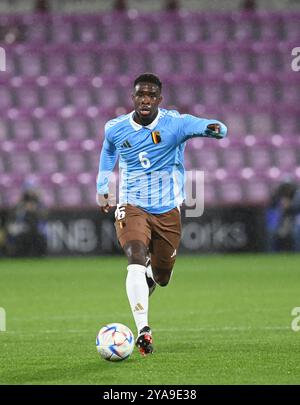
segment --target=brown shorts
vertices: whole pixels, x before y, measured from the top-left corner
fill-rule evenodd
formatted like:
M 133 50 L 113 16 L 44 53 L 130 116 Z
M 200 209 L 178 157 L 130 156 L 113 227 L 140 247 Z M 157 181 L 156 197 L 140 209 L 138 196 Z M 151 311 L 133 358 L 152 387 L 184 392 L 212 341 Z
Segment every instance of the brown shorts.
M 118 206 L 115 214 L 116 218 L 115 225 L 118 240 L 123 249 L 125 243 L 138 240 L 143 242 L 149 249 L 151 256 L 152 267 L 164 269 L 172 269 L 175 262 L 177 250 L 180 242 L 181 234 L 181 217 L 178 207 L 162 214 L 151 214 L 138 207 L 129 204 L 127 205 Z

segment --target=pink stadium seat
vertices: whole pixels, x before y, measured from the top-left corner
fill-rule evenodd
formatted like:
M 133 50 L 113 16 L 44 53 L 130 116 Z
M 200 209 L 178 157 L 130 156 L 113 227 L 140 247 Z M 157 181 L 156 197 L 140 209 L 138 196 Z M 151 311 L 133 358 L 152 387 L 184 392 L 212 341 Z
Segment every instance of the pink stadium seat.
M 62 137 L 63 133 L 62 131 L 61 120 L 57 115 L 53 114 L 48 114 L 41 119 L 36 121 L 37 128 L 37 132 L 40 139 L 45 139 L 49 141 L 54 141 L 58 140 Z
M 8 153 L 7 156 L 7 160 L 8 166 L 13 173 L 18 175 L 25 176 L 33 172 L 34 171 L 34 167 L 32 157 L 30 153 L 26 149 L 14 148 L 16 149 L 12 152 L 14 153 Z
M 107 109 L 119 106 L 122 106 L 122 101 L 120 100 L 118 87 L 113 83 L 109 81 L 109 82 L 104 84 L 100 87 L 95 89 L 94 95 L 95 94 L 96 105 L 100 106 L 103 108 L 107 108 Z
M 295 14 L 290 14 L 287 19 L 286 17 L 283 21 L 285 40 L 286 41 L 292 41 L 290 42 L 296 41 L 296 43 L 299 47 L 300 30 L 299 23 L 299 16 L 296 12 Z
M 246 167 L 246 155 L 244 151 L 241 147 L 229 147 L 223 149 L 222 152 L 223 167 L 227 170 L 230 171 L 240 171 L 245 165 Z
M 274 148 L 273 152 L 276 164 L 283 172 L 290 171 L 300 163 L 300 159 L 299 152 L 298 150 L 292 147 L 285 146 L 281 147 L 278 147 Z
M 79 206 L 83 204 L 83 195 L 82 195 L 80 187 L 76 184 L 71 184 L 67 181 L 66 180 L 65 184 L 56 185 L 55 190 L 58 200 L 58 204 L 63 207 L 70 207 Z
M 29 116 L 24 116 L 20 115 L 20 116 L 10 120 L 10 124 L 12 133 L 13 140 L 14 139 L 20 142 L 25 142 L 33 139 L 35 134 L 35 132 L 33 122 Z
M 156 15 L 154 20 L 153 22 L 156 27 L 157 37 L 158 42 L 166 44 L 174 43 L 173 42 L 178 40 L 179 35 L 177 27 L 180 22 L 179 21 L 179 17 L 175 14 L 171 13 L 168 15 L 162 16 L 165 18 L 161 18 L 159 15 Z
M 64 84 L 64 83 L 53 81 L 55 82 L 51 82 L 47 85 L 40 88 L 41 94 L 42 104 L 50 109 L 59 109 L 63 107 L 67 104 L 68 104 L 68 94 L 67 89 Z
M 67 153 L 63 152 L 61 153 L 60 160 L 62 162 L 63 170 L 66 174 L 70 174 L 79 173 L 86 171 L 86 162 L 83 153 L 80 151 L 68 150 L 68 152 Z
M 195 167 L 200 169 L 206 171 L 210 172 L 216 170 L 219 166 L 220 168 L 220 162 L 218 154 L 218 150 L 215 148 L 208 148 L 205 147 L 201 150 L 197 151 L 196 158 L 196 165 Z
M 196 103 L 199 103 L 200 95 L 201 89 L 200 91 L 200 86 L 195 86 L 195 83 L 189 80 L 187 81 L 182 81 L 181 83 L 177 83 L 173 88 L 173 96 L 172 100 L 175 106 L 185 108 Z
M 7 44 L 7 70 L 0 73 L 0 205 L 11 203 L 18 198 L 24 174 L 35 173 L 40 179 L 49 206 L 61 205 L 94 204 L 95 185 L 94 180 L 97 171 L 105 124 L 109 119 L 132 110 L 131 93 L 132 80 L 141 72 L 152 71 L 162 77 L 164 101 L 161 106 L 209 118 L 217 118 L 225 122 L 229 130 L 228 139 L 218 142 L 207 139 L 194 139 L 186 143 L 186 170 L 204 169 L 206 182 L 205 196 L 207 204 L 263 203 L 267 202 L 271 182 L 278 182 L 283 173 L 295 173 L 300 166 L 299 75 L 291 70 L 291 49 L 297 46 L 300 32 L 299 13 L 239 12 L 229 13 L 222 11 L 214 13 L 214 24 L 210 24 L 212 14 L 181 10 L 177 13 L 158 12 L 152 15 L 133 11 L 127 13 L 109 12 L 90 15 L 30 15 L 0 16 L 0 26 L 8 17 L 18 22 L 22 28 L 22 37 L 19 43 Z
M 13 104 L 12 93 L 12 88 L 11 88 L 7 85 L 6 87 L 5 84 L 1 82 L 0 85 L 0 110 L 2 111 L 11 108 Z
M 59 15 L 52 19 L 50 26 L 51 38 L 53 42 L 60 44 L 68 44 L 72 42 L 73 42 L 74 37 L 73 28 L 73 23 L 72 19 L 67 17 L 68 16 L 59 16 Z
M 68 139 L 73 139 L 82 140 L 87 139 L 90 137 L 88 125 L 87 121 L 82 117 L 78 116 L 73 116 L 69 118 L 65 118 L 62 122 L 64 129 L 64 134 L 67 140 Z
M 248 126 L 244 114 L 238 111 L 228 111 L 224 113 L 223 119 L 227 126 L 230 130 L 230 134 L 234 137 L 239 136 L 245 136 L 248 132 Z
M 41 106 L 39 94 L 39 90 L 38 86 L 34 83 L 24 83 L 19 86 L 15 88 L 15 92 L 16 96 L 17 104 L 18 107 L 24 109 L 32 109 Z
M 198 43 L 204 40 L 205 35 L 205 31 L 204 16 L 191 12 L 187 12 L 185 15 L 181 16 L 181 31 L 180 29 L 181 35 L 181 41 L 184 43 Z
M 253 97 L 253 102 L 257 105 L 261 105 L 263 106 L 270 105 L 274 102 L 275 96 L 274 85 L 271 81 L 267 81 L 264 79 L 262 80 L 257 82 L 253 87 L 252 91 Z
M 100 38 L 99 27 L 101 23 L 101 19 L 97 16 L 90 16 L 89 18 L 85 18 L 85 16 L 79 16 L 78 17 L 76 26 L 75 24 L 76 37 L 79 42 L 88 43 L 96 43 L 98 42 Z
M 55 47 L 48 50 L 47 51 L 45 57 L 45 65 L 47 73 L 50 77 L 53 76 L 58 76 L 60 77 L 68 75 L 70 72 L 68 54 L 64 48 Z
M 99 63 L 99 73 L 103 75 L 114 75 L 122 73 L 125 70 L 124 65 L 124 52 L 122 52 L 122 49 L 113 49 L 109 50 L 101 49 L 97 51 L 96 50 L 97 63 Z
M 261 145 L 254 145 L 253 147 L 249 147 L 248 150 L 248 156 L 249 166 L 253 168 L 256 172 L 261 172 L 273 166 L 273 157 L 269 147 L 266 144 L 265 146 Z
M 218 46 L 213 46 L 211 47 L 206 47 L 201 50 L 200 51 L 200 56 L 203 66 L 203 70 L 206 75 L 213 75 L 218 76 L 223 74 L 225 69 L 225 53 L 223 48 Z
M 151 71 L 156 72 L 156 74 L 161 75 L 165 75 L 175 73 L 176 69 L 176 59 L 175 59 L 173 54 L 170 50 L 164 49 L 155 52 L 152 56 L 150 60 L 151 64 Z
M 250 91 L 248 82 L 247 82 L 243 80 L 233 80 L 228 83 L 226 87 L 226 93 L 228 96 L 228 103 L 229 103 L 235 106 L 246 105 L 250 103 Z
M 233 24 L 231 18 L 230 19 L 227 14 L 225 17 L 224 15 L 216 14 L 213 16 L 207 15 L 206 20 L 205 28 L 205 32 L 206 40 L 214 44 L 219 43 L 226 43 L 226 38 L 229 38 L 229 34 L 231 30 Z M 211 22 L 213 17 L 213 23 Z
M 81 108 L 86 108 L 93 104 L 92 92 L 90 86 L 86 83 L 84 84 L 76 84 L 70 87 L 69 91 L 70 103 L 80 109 Z
M 28 48 L 24 48 L 20 53 L 18 59 L 18 63 L 20 68 L 20 72 L 22 76 L 29 77 L 37 76 L 45 74 L 45 70 L 43 60 L 44 59 L 42 53 L 37 49 Z
M 52 148 L 42 150 L 38 153 L 34 154 L 36 169 L 37 172 L 43 175 L 46 174 L 50 175 L 60 170 L 59 158 L 58 157 L 53 147 L 50 147 Z
M 235 178 L 225 178 L 227 179 L 217 181 L 217 185 L 220 196 L 220 201 L 221 201 L 226 204 L 240 204 L 244 202 L 243 190 L 240 182 Z
M 40 43 L 44 43 L 48 41 L 50 36 L 49 27 L 50 26 L 48 16 L 39 14 L 31 16 L 27 16 L 29 17 L 26 21 L 25 19 L 26 25 L 25 34 L 26 40 L 27 42 Z
M 227 71 L 234 74 L 242 75 L 249 71 L 253 71 L 252 64 L 253 61 L 251 57 L 251 52 L 248 46 L 240 46 L 238 47 L 229 48 L 226 52 Z
M 127 29 L 128 38 L 128 42 L 133 43 L 137 43 L 143 44 L 147 42 L 152 42 L 155 37 L 155 26 L 151 18 L 147 18 L 147 16 L 137 16 L 137 18 L 130 19 Z
M 99 74 L 99 69 L 97 66 L 97 61 L 92 51 L 90 50 L 81 50 L 78 48 L 74 48 L 71 54 L 70 59 L 70 64 L 72 67 L 72 73 L 77 76 L 94 76 Z
M 244 181 L 245 199 L 249 202 L 258 204 L 265 203 L 269 200 L 270 194 L 270 188 L 268 182 L 263 179 L 261 179 L 256 177 L 249 180 Z
M 273 133 L 274 123 L 271 114 L 266 112 L 255 112 L 257 113 L 251 115 L 250 120 L 250 133 L 256 135 L 264 134 L 264 135 Z

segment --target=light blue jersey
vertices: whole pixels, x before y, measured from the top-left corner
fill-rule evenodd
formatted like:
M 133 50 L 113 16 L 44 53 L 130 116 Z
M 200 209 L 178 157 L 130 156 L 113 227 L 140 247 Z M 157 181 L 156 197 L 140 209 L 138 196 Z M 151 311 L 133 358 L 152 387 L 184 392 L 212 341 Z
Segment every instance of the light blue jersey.
M 184 189 L 184 154 L 185 142 L 189 139 L 194 137 L 211 136 L 206 132 L 208 124 L 217 123 L 221 126 L 220 136 L 225 137 L 227 133 L 227 128 L 221 121 L 204 119 L 186 114 L 181 114 L 173 110 L 159 109 L 157 117 L 150 125 L 142 126 L 133 120 L 133 112 L 118 117 L 107 122 L 105 126 L 105 138 L 100 156 L 99 169 L 97 180 L 97 194 L 105 194 L 109 192 L 109 178 L 119 157 L 120 182 L 119 187 L 119 204 L 131 204 L 139 207 L 153 214 L 158 214 L 166 212 L 181 204 L 185 198 Z

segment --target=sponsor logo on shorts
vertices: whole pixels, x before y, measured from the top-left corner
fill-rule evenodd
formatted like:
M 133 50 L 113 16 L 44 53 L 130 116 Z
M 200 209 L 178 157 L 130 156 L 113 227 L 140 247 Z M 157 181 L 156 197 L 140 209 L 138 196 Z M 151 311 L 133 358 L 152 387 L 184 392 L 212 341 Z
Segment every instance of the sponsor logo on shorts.
M 171 258 L 175 257 L 177 253 L 177 252 L 176 248 L 171 256 Z

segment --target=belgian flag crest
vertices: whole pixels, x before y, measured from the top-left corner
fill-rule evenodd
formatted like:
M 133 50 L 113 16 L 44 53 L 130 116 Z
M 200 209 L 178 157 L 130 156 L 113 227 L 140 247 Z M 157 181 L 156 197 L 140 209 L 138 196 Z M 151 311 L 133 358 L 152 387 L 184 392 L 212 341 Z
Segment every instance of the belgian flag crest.
M 154 144 L 157 144 L 161 142 L 161 140 L 160 131 L 155 131 L 151 132 L 152 139 Z

